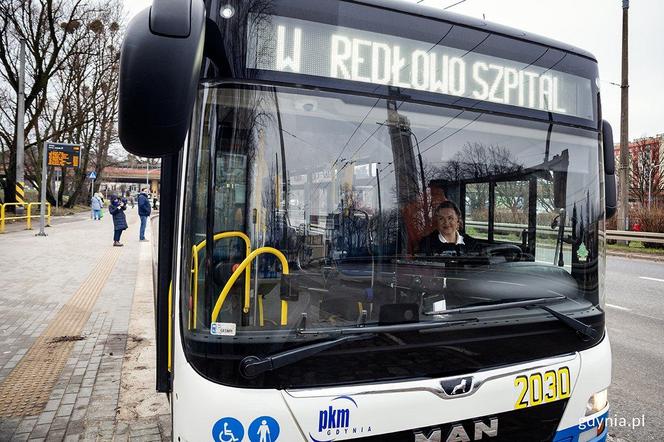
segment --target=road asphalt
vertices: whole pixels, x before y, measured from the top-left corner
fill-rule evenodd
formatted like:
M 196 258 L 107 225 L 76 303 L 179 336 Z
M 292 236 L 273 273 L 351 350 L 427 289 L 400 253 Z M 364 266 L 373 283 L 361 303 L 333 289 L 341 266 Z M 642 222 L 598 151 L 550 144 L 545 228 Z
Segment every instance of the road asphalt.
M 611 407 L 609 432 L 619 440 L 638 441 L 661 441 L 664 427 L 664 384 L 660 382 L 661 370 L 664 365 L 664 263 L 650 261 L 609 257 L 606 270 L 607 306 L 607 328 L 612 347 L 613 363 L 613 381 L 609 393 Z

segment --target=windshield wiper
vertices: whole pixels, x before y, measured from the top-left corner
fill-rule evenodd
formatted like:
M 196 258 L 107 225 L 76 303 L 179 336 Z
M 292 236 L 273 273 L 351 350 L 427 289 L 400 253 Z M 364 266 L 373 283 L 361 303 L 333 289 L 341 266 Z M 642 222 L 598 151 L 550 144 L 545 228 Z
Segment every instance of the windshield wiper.
M 517 301 L 505 301 L 503 300 L 485 303 L 481 305 L 477 305 L 453 309 L 427 312 L 423 313 L 426 315 L 448 315 L 492 311 L 516 308 L 540 308 L 546 311 L 578 333 L 592 339 L 597 337 L 598 331 L 592 327 L 565 314 L 552 309 L 545 304 L 556 303 L 565 300 L 569 300 L 567 296 L 561 295 L 559 296 L 538 298 L 526 299 L 521 299 Z
M 594 328 L 570 316 L 554 310 L 549 307 L 543 305 L 539 305 L 534 307 L 540 308 L 548 312 L 561 321 L 573 329 L 578 333 L 583 335 L 591 339 L 596 339 L 598 336 L 598 331 Z
M 537 306 L 541 304 L 545 304 L 559 302 L 568 298 L 562 295 L 560 296 L 525 299 L 520 299 L 516 301 L 510 301 L 500 300 L 487 302 L 479 305 L 474 305 L 452 309 L 426 312 L 423 314 L 428 315 L 442 315 L 459 314 L 492 311 L 523 307 Z
M 418 322 L 413 323 L 367 326 L 362 325 L 333 329 L 306 329 L 300 328 L 296 330 L 296 335 L 325 335 L 337 338 L 336 339 L 309 344 L 264 357 L 250 356 L 244 357 L 240 363 L 240 373 L 247 378 L 253 378 L 267 371 L 274 370 L 299 361 L 346 342 L 369 339 L 373 338 L 380 333 L 388 333 L 404 331 L 416 331 L 434 329 L 473 322 L 477 322 L 478 318 L 471 318 L 462 320 L 446 321 L 439 321 L 422 323 Z
M 319 335 L 323 334 L 329 336 L 336 336 L 351 335 L 373 333 L 387 333 L 409 331 L 416 331 L 447 327 L 472 322 L 478 322 L 478 318 L 466 318 L 459 320 L 455 320 L 424 322 L 418 322 L 400 323 L 385 325 L 359 325 L 351 327 L 344 327 L 331 329 L 327 328 L 312 329 L 298 328 L 295 334 L 302 335 Z
M 373 338 L 375 336 L 368 334 L 358 334 L 356 335 L 348 335 L 329 341 L 319 342 L 292 349 L 269 356 L 264 357 L 252 356 L 246 356 L 240 363 L 240 373 L 247 378 L 253 378 L 267 371 L 274 370 L 306 358 L 343 343 L 353 341 Z

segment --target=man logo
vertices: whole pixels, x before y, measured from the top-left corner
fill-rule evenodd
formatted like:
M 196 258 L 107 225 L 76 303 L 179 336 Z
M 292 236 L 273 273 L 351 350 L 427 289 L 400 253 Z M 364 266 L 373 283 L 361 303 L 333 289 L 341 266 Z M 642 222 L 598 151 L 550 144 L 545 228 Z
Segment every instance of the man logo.
M 498 418 L 492 416 L 487 423 L 482 420 L 473 421 L 473 429 L 468 432 L 460 422 L 448 428 L 431 430 L 426 432 L 419 430 L 415 430 L 415 442 L 466 442 L 482 440 L 486 436 L 489 438 L 497 437 L 498 431 Z
M 464 378 L 458 385 L 454 387 L 452 393 L 450 394 L 454 395 L 458 393 L 462 394 L 466 392 L 467 384 L 467 379 Z
M 460 396 L 468 394 L 472 390 L 473 384 L 473 378 L 469 376 L 470 377 L 456 378 L 441 381 L 440 384 L 442 388 L 446 395 L 451 396 Z

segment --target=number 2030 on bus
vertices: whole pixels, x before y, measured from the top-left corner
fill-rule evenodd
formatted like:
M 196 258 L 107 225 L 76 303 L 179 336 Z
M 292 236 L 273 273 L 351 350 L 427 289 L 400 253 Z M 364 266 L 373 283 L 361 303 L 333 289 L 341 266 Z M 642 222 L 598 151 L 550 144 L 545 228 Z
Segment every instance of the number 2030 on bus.
M 543 373 L 537 372 L 526 375 L 517 376 L 514 381 L 514 385 L 518 391 L 518 397 L 514 408 L 519 409 L 556 401 L 570 397 L 571 383 L 571 379 L 569 367 L 561 367 L 555 370 L 548 370 Z

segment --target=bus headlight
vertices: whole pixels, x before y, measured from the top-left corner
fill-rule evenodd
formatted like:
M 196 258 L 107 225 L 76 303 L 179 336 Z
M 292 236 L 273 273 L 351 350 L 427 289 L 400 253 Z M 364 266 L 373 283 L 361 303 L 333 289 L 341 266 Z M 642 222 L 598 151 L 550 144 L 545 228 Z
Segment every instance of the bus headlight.
M 594 394 L 590 397 L 586 406 L 586 411 L 585 415 L 588 416 L 596 413 L 602 410 L 607 406 L 608 402 L 608 391 L 606 389 Z

